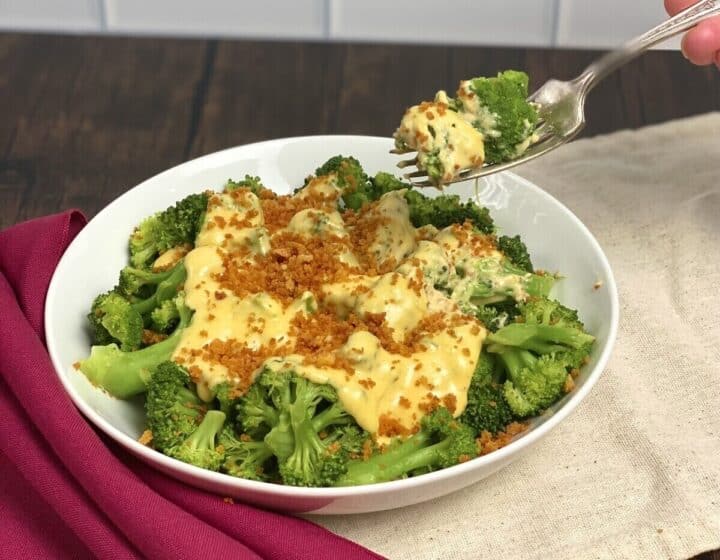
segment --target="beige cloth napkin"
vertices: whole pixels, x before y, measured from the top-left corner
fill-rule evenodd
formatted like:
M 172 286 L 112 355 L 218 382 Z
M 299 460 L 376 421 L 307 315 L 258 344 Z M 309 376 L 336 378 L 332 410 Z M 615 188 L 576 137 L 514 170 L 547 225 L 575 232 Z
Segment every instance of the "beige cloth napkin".
M 643 129 L 578 141 L 520 169 L 522 174 L 551 193 L 573 210 L 598 238 L 614 269 L 621 299 L 620 331 L 611 361 L 595 388 L 577 410 L 529 453 L 495 475 L 461 492 L 409 508 L 355 516 L 311 517 L 325 527 L 393 559 L 515 558 L 520 559 L 682 559 L 720 546 L 720 112 Z

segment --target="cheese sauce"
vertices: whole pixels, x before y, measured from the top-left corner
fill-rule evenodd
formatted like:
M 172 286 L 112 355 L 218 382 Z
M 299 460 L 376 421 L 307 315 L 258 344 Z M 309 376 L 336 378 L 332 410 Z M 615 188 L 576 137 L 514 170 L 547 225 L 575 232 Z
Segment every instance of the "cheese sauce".
M 462 170 L 470 169 L 482 166 L 484 159 L 484 136 L 464 116 L 448 108 L 448 100 L 445 92 L 439 92 L 434 102 L 425 102 L 409 108 L 405 113 L 395 134 L 405 147 L 417 151 L 421 167 L 426 169 L 435 161 L 439 163 L 441 170 L 440 183 L 449 181 Z
M 214 386 L 227 381 L 245 389 L 264 367 L 291 370 L 315 383 L 331 383 L 338 391 L 339 399 L 360 425 L 383 442 L 388 436 L 412 433 L 425 412 L 440 403 L 459 416 L 466 406 L 468 389 L 486 331 L 476 319 L 461 314 L 456 304 L 435 286 L 445 283 L 454 269 L 449 245 L 462 243 L 446 232 L 437 233 L 438 240 L 418 240 L 417 231 L 412 225 L 402 191 L 389 193 L 355 223 L 346 224 L 340 212 L 311 207 L 299 209 L 270 237 L 265 230 L 261 199 L 241 188 L 242 193 L 220 194 L 208 211 L 195 248 L 184 257 L 188 276 L 185 283 L 186 303 L 195 313 L 172 358 L 188 367 L 202 399 L 212 400 Z M 314 293 L 307 290 L 291 301 L 264 291 L 239 296 L 219 279 L 231 262 L 238 266 L 249 265 L 276 249 L 284 231 L 309 240 L 324 237 L 348 244 L 337 260 L 352 271 L 343 281 L 324 283 Z M 315 356 L 304 354 L 292 323 L 300 317 L 312 317 L 320 308 L 342 322 L 350 317 L 380 317 L 388 338 L 361 326 L 356 328 L 332 350 L 333 356 L 349 367 L 319 365 Z M 366 228 L 370 222 L 375 228 L 368 240 L 367 254 L 379 264 L 395 263 L 390 272 L 366 275 L 358 265 L 363 258 L 353 253 L 360 227 Z M 223 359 L 222 352 L 210 352 L 219 343 L 231 345 L 256 361 L 252 371 L 235 371 L 237 361 Z M 308 189 L 333 191 L 327 182 L 312 183 L 294 196 L 300 199 L 309 198 Z M 412 350 L 397 350 L 409 341 L 413 340 Z M 439 323 L 432 327 L 434 314 L 440 315 Z M 288 272 L 285 281 L 294 281 Z

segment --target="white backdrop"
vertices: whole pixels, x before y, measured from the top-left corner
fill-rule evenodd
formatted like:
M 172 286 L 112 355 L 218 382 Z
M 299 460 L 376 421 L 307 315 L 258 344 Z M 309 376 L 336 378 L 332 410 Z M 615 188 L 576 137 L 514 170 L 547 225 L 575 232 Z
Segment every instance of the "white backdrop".
M 0 0 L 0 29 L 35 30 L 71 33 L 105 33 L 283 39 L 339 40 L 449 44 L 542 46 L 609 48 L 661 21 L 665 16 L 661 0 L 443 0 L 191 0 Z M 675 47 L 679 42 L 675 41 L 668 46 Z

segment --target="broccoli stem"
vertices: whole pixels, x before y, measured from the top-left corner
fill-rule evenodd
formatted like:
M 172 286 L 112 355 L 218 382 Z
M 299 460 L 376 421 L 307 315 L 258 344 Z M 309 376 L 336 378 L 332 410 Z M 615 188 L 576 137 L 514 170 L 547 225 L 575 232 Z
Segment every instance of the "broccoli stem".
M 519 323 L 513 323 L 488 336 L 488 341 L 491 345 L 497 345 L 517 347 L 533 351 L 539 354 L 548 354 L 553 352 L 565 350 L 569 347 L 577 349 L 595 339 L 591 336 L 576 328 L 553 325 Z M 492 346 L 488 348 L 492 352 Z
M 424 431 L 420 431 L 387 452 L 374 455 L 367 460 L 350 462 L 346 473 L 338 479 L 336 486 L 344 486 L 370 484 L 398 479 L 415 470 L 433 465 L 437 462 L 440 452 L 450 444 L 447 439 L 433 445 L 425 447 L 431 439 L 431 435 Z
M 182 262 L 173 268 L 171 274 L 157 284 L 157 288 L 152 296 L 146 299 L 135 302 L 131 305 L 140 315 L 145 315 L 151 312 L 163 302 L 174 298 L 177 294 L 178 290 L 184 282 L 186 278 L 186 269 Z
M 89 357 L 79 363 L 79 368 L 93 384 L 102 388 L 115 397 L 125 399 L 144 392 L 147 388 L 147 383 L 153 371 L 161 362 L 169 361 L 180 340 L 183 329 L 189 324 L 193 313 L 185 306 L 181 294 L 178 298 L 178 306 L 180 321 L 175 331 L 166 339 L 143 349 L 131 352 L 123 352 L 115 343 L 102 346 L 93 346 Z
M 214 449 L 216 438 L 222 429 L 226 418 L 225 414 L 217 410 L 209 410 L 206 414 L 202 421 L 196 430 L 183 442 L 183 446 L 193 450 Z
M 225 424 L 226 416 L 223 412 L 216 410 L 209 410 L 196 430 L 180 444 L 164 450 L 167 455 L 192 465 L 211 470 L 219 470 L 224 457 L 224 450 L 215 443 Z
M 536 364 L 537 359 L 530 351 L 513 348 L 509 348 L 498 355 L 503 364 L 507 369 L 511 378 L 516 377 L 524 367 L 532 368 Z
M 337 403 L 333 403 L 333 404 L 315 416 L 312 420 L 312 425 L 315 432 L 319 432 L 333 425 L 351 423 L 352 419 L 341 405 Z
M 89 357 L 80 363 L 80 369 L 93 384 L 102 388 L 115 397 L 125 399 L 144 392 L 153 369 L 161 362 L 169 360 L 180 339 L 180 332 L 176 331 L 173 335 L 164 340 L 146 348 L 132 352 L 123 352 L 114 344 L 103 346 L 93 346 Z

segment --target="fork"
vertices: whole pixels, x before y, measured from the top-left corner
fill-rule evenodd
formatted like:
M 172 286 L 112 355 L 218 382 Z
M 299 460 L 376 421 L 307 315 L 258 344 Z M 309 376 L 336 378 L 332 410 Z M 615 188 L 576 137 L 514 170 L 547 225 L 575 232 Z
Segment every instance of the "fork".
M 720 14 L 720 0 L 702 0 L 643 34 L 631 40 L 619 48 L 606 54 L 587 67 L 578 77 L 569 81 L 550 80 L 527 98 L 538 108 L 538 121 L 535 133 L 537 139 L 522 156 L 510 161 L 463 170 L 447 184 L 479 178 L 517 166 L 537 158 L 574 139 L 585 126 L 585 101 L 588 94 L 602 79 L 658 43 L 686 31 L 708 17 Z M 426 172 L 418 170 L 404 175 L 416 187 L 438 186 L 428 180 Z M 397 167 L 404 168 L 417 164 L 417 158 L 400 161 Z M 412 150 L 402 151 L 395 149 L 391 153 L 408 153 Z

